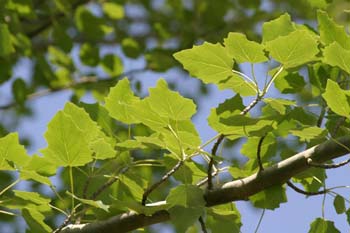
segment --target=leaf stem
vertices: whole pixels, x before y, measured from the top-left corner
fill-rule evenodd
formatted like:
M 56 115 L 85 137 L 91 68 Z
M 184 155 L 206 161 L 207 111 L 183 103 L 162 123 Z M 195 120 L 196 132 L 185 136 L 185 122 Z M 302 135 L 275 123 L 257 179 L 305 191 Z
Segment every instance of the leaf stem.
M 8 190 L 17 184 L 20 180 L 21 179 L 18 179 L 16 180 L 12 183 L 6 187 L 2 190 L 1 189 L 0 196 L 6 192 Z
M 257 233 L 259 229 L 265 213 L 266 208 L 265 210 L 264 208 L 259 219 L 258 223 L 254 232 Z
M 75 204 L 73 195 L 74 195 L 74 186 L 73 173 L 73 169 L 70 165 L 69 167 L 69 171 L 70 185 L 71 193 L 73 194 L 72 196 L 72 201 L 71 199 L 72 203 L 72 211 L 75 207 Z
M 268 86 L 265 86 L 261 94 L 261 95 L 265 95 L 268 91 L 274 81 L 278 76 L 284 69 L 284 68 L 285 67 L 281 66 L 280 67 L 278 70 L 272 77 L 269 81 L 267 85 Z
M 233 73 L 238 75 L 242 77 L 247 80 L 249 81 L 247 83 L 256 93 L 257 89 L 259 94 L 260 91 L 258 87 L 252 79 L 243 73 L 240 72 L 232 69 L 232 71 Z M 252 83 L 255 85 L 254 87 L 252 84 Z

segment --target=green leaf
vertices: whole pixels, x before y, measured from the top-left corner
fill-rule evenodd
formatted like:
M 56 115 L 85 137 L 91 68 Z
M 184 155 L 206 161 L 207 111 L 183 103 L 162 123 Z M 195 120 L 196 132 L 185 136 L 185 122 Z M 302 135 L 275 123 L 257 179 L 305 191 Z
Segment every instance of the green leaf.
M 97 103 L 91 104 L 81 102 L 79 105 L 84 108 L 84 109 L 89 115 L 91 119 L 97 123 L 108 136 L 114 136 L 115 130 L 116 132 L 116 127 L 114 121 L 110 116 L 109 113 L 105 107 Z
M 79 53 L 80 60 L 86 65 L 91 66 L 97 66 L 99 62 L 99 48 L 89 43 L 85 43 L 81 45 Z
M 324 182 L 326 178 L 326 176 L 325 169 L 317 168 L 311 168 L 301 173 L 300 173 L 293 177 L 293 182 L 297 182 L 302 184 L 306 191 L 310 192 L 314 192 L 319 191 L 320 188 L 324 186 Z M 293 155 L 296 152 L 292 152 Z
M 350 49 L 350 39 L 345 30 L 344 26 L 339 25 L 334 22 L 327 14 L 325 11 L 318 10 L 317 13 L 318 27 L 320 34 L 320 38 L 322 42 L 326 45 L 330 45 L 334 42 L 338 42 L 342 47 L 346 49 Z
M 132 113 L 133 112 L 132 108 L 135 104 L 140 102 L 139 98 L 135 96 L 132 90 L 131 91 L 129 80 L 125 78 L 118 82 L 116 86 L 112 87 L 108 95 L 105 99 L 105 106 L 111 116 L 116 119 L 124 123 L 128 124 L 139 123 L 139 120 L 135 119 Z
M 114 144 L 114 139 L 107 137 L 100 129 L 100 128 L 90 117 L 84 110 L 69 102 L 65 106 L 63 110 L 64 113 L 70 116 L 73 121 L 78 128 L 83 131 L 87 142 L 90 149 L 92 149 L 97 159 L 105 159 L 115 157 L 116 153 L 113 148 Z
M 157 87 L 149 89 L 150 94 L 148 98 L 147 98 L 150 105 L 153 110 L 157 112 L 160 116 L 175 120 L 183 120 L 190 119 L 196 111 L 196 106 L 191 99 L 184 98 L 177 92 L 169 90 L 166 81 L 161 78 L 157 83 Z
M 110 18 L 114 20 L 116 20 L 120 19 L 124 17 L 124 11 L 123 6 L 116 3 L 110 2 L 105 2 L 102 4 L 102 8 L 105 14 Z
M 48 129 L 45 134 L 45 138 L 48 144 L 47 148 L 40 150 L 44 155 L 44 157 L 54 164 L 58 166 L 80 166 L 84 165 L 92 160 L 92 151 L 88 147 L 88 142 L 86 137 L 85 132 L 78 128 L 78 127 L 69 115 L 65 114 L 63 111 L 59 111 L 51 121 L 48 125 Z
M 235 59 L 237 63 L 245 63 L 243 62 L 258 63 L 263 62 L 268 60 L 264 53 L 264 46 L 256 42 L 248 40 L 244 34 L 238 33 L 231 33 L 233 32 L 229 33 L 227 38 L 224 39 L 224 43 L 226 48 L 227 48 L 230 55 Z
M 113 77 L 121 75 L 123 72 L 123 63 L 121 59 L 117 56 L 113 54 L 106 54 L 101 61 L 101 65 L 104 71 L 108 74 Z
M 25 102 L 27 96 L 27 92 L 26 83 L 23 81 L 24 80 L 19 78 L 15 80 L 12 85 L 12 92 L 17 103 L 21 105 Z
M 272 98 L 264 98 L 263 101 L 268 104 L 279 113 L 281 114 L 285 114 L 288 106 L 294 106 L 296 105 L 295 101 L 291 100 L 284 99 Z
M 65 68 L 71 71 L 74 70 L 74 65 L 72 60 L 70 56 L 63 51 L 53 46 L 49 46 L 48 50 L 49 54 L 49 58 L 52 63 Z
M 207 174 L 207 173 L 203 166 L 192 161 L 186 161 L 186 163 L 181 166 L 173 176 L 175 179 L 183 183 L 184 184 L 195 184 L 205 178 L 206 178 Z M 178 159 L 173 156 L 169 155 L 165 155 L 167 156 L 164 156 L 164 164 L 167 169 L 168 170 L 172 169 L 177 163 Z
M 150 103 L 149 98 L 146 98 L 141 101 L 135 104 L 132 109 L 132 115 L 136 117 L 136 121 L 140 122 L 154 130 L 157 131 L 169 125 L 169 119 L 166 117 L 160 116 L 157 111 L 158 110 L 153 110 L 153 109 Z
M 347 221 L 350 225 L 350 208 L 346 211 Z
M 51 200 L 48 198 L 44 197 L 40 194 L 36 192 L 30 192 L 18 190 L 13 190 L 15 196 L 27 201 L 29 201 L 34 204 L 37 205 L 47 205 L 49 204 Z
M 131 114 L 137 120 L 147 126 L 155 130 L 159 130 L 165 127 L 169 128 L 170 121 L 178 121 L 187 120 L 191 118 L 196 111 L 196 107 L 192 100 L 183 97 L 176 92 L 172 91 L 168 89 L 167 84 L 164 79 L 160 79 L 157 84 L 156 88 L 149 88 L 150 96 L 144 99 L 138 103 L 133 106 Z
M 22 167 L 26 165 L 30 159 L 29 155 L 28 157 L 25 147 L 19 144 L 18 134 L 16 133 L 10 133 L 4 137 L 0 138 L 0 170 L 13 170 L 13 168 L 6 162 L 8 161 L 12 162 L 17 166 Z
M 32 0 L 10 0 L 12 1 L 7 1 L 7 8 L 16 11 L 19 15 L 31 18 L 35 17 L 35 12 L 33 8 Z
M 92 200 L 80 198 L 71 193 L 67 191 L 67 194 L 71 196 L 75 199 L 85 204 L 96 208 L 101 209 L 107 212 L 109 212 L 109 205 L 105 205 L 101 200 L 94 201 L 96 200 Z
M 174 53 L 173 52 L 172 50 L 157 48 L 146 52 L 144 55 L 145 58 L 147 63 L 147 68 L 148 68 L 154 71 L 160 72 L 164 72 L 173 67 L 175 62 L 175 60 L 170 56 Z
M 190 207 L 194 207 L 196 208 L 200 207 L 204 207 L 206 202 L 205 201 L 203 196 L 204 194 L 203 190 L 198 187 L 199 186 L 193 185 L 183 184 L 173 188 L 172 188 L 169 194 L 166 199 L 166 203 L 170 205 L 171 207 L 176 206 L 182 206 L 186 208 Z
M 62 12 L 65 13 L 69 13 L 67 12 L 71 11 L 71 6 L 72 8 L 71 2 L 68 0 L 54 0 L 54 2 L 57 8 L 58 9 Z
M 217 44 L 213 44 L 205 42 L 204 44 L 194 47 L 190 49 L 183 50 L 174 54 L 175 59 L 177 59 L 192 76 L 195 76 L 200 79 L 206 84 L 211 83 L 217 84 L 221 81 L 226 79 L 230 76 L 232 76 L 233 60 L 229 55 L 226 49 L 218 43 Z
M 319 53 L 318 46 L 316 39 L 311 36 L 307 31 L 303 30 L 297 30 L 285 36 L 281 36 L 271 41 L 266 42 L 266 48 L 269 52 L 270 56 L 280 63 L 286 68 L 290 68 L 299 66 L 312 61 L 316 60 L 316 55 Z
M 181 206 L 175 206 L 171 208 L 167 211 L 170 213 L 170 217 L 172 222 L 175 226 L 176 230 L 176 232 L 181 233 L 185 233 L 188 228 L 196 222 L 197 222 L 199 217 L 203 215 L 204 209 L 205 208 L 188 208 Z
M 270 158 L 270 157 L 275 155 L 276 147 L 276 139 L 272 134 L 268 134 L 265 138 L 261 147 L 261 158 L 263 159 Z M 256 160 L 257 154 L 257 147 L 261 137 L 249 137 L 246 143 L 242 146 L 241 153 L 242 154 L 246 156 L 250 159 L 252 159 Z
M 52 229 L 44 222 L 45 216 L 46 215 L 44 215 L 34 208 L 26 208 L 22 209 L 22 215 L 29 227 L 32 232 L 41 233 L 53 232 L 52 231 Z
M 296 28 L 294 24 L 291 20 L 290 14 L 286 13 L 275 19 L 264 23 L 262 27 L 263 41 L 265 43 L 269 41 L 273 40 L 281 36 L 285 36 L 292 32 L 296 30 Z
M 290 130 L 290 133 L 300 138 L 300 141 L 309 141 L 312 139 L 323 137 L 324 137 L 327 135 L 327 131 L 325 129 L 321 128 L 314 126 L 316 127 L 306 127 L 302 129 L 298 130 Z
M 334 226 L 334 222 L 332 221 L 326 220 L 322 218 L 316 218 L 310 225 L 310 230 L 307 232 L 312 233 L 340 233 L 340 231 Z
M 328 46 L 323 50 L 323 54 L 324 58 L 323 57 L 323 62 L 332 66 L 336 66 L 340 68 L 349 74 L 350 74 L 350 66 L 348 62 L 347 62 L 350 58 L 350 50 L 347 50 L 340 46 L 338 42 L 334 42 Z
M 90 39 L 94 41 L 100 40 L 101 39 L 106 35 L 112 32 L 113 28 L 107 25 L 105 21 L 101 18 L 99 18 L 95 16 L 84 6 L 79 6 L 75 12 L 75 19 L 76 25 L 79 31 L 81 32 Z
M 111 144 L 107 142 L 104 138 L 98 138 L 96 139 L 90 143 L 90 147 L 94 152 L 94 157 L 98 160 L 102 160 L 116 157 L 117 153 L 114 149 Z
M 305 83 L 304 79 L 298 72 L 294 72 L 290 73 L 284 70 L 279 74 L 279 75 L 274 81 L 275 86 L 280 92 L 284 94 L 293 93 L 298 93 L 304 90 Z
M 212 233 L 238 233 L 242 231 L 240 229 L 242 225 L 240 213 L 236 207 L 233 203 L 222 205 L 221 205 L 213 207 L 207 209 L 207 216 L 206 223 L 207 227 L 211 230 Z
M 51 163 L 44 157 L 43 157 L 36 155 L 32 155 L 29 162 L 28 162 L 24 168 L 24 169 L 34 171 L 39 174 L 45 176 L 51 176 L 55 174 L 57 169 L 57 167 Z
M 253 204 L 255 207 L 260 208 L 273 210 L 274 209 L 279 208 L 280 204 L 283 203 L 287 202 L 287 196 L 286 198 L 285 188 L 279 185 L 275 185 L 260 192 L 254 195 L 249 197 L 249 199 Z
M 141 50 L 140 46 L 138 42 L 132 38 L 124 38 L 122 41 L 122 49 L 125 55 L 131 58 L 135 58 L 139 57 L 142 51 Z
M 328 107 L 334 112 L 339 115 L 349 118 L 350 116 L 350 106 L 346 96 L 345 91 L 341 89 L 337 83 L 329 79 L 328 78 L 327 83 L 326 89 L 325 91 L 322 95 L 326 102 Z
M 45 184 L 49 186 L 53 185 L 52 184 L 49 178 L 46 177 L 38 174 L 37 172 L 29 170 L 21 170 L 20 173 L 20 179 L 23 180 L 33 180 L 40 183 Z
M 334 199 L 333 204 L 337 214 L 341 214 L 345 212 L 346 211 L 345 200 L 342 196 L 338 195 L 336 195 Z
M 227 78 L 228 79 L 222 80 L 217 84 L 220 90 L 224 90 L 229 89 L 233 90 L 234 92 L 241 95 L 242 96 L 251 96 L 256 95 L 257 91 L 256 85 L 253 83 L 248 81 L 241 77 L 237 75 L 232 75 Z
M 0 24 L 0 57 L 5 57 L 9 55 L 14 52 L 15 52 L 15 50 L 11 41 L 11 35 L 7 24 L 1 23 Z

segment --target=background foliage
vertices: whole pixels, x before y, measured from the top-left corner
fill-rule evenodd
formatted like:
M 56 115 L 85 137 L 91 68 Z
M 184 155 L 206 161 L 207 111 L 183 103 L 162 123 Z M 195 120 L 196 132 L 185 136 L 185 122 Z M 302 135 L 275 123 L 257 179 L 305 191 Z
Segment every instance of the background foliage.
M 0 109 L 1 113 L 0 132 L 0 186 L 1 226 L 11 226 L 14 232 L 22 232 L 25 227 L 13 213 L 25 218 L 28 232 L 46 232 L 58 227 L 64 220 L 63 212 L 69 213 L 75 205 L 80 213 L 74 220 L 87 221 L 106 218 L 130 209 L 149 214 L 158 209 L 146 209 L 141 204 L 143 191 L 186 157 L 187 161 L 172 177 L 149 196 L 151 201 L 166 200 L 171 204 L 166 207 L 174 218 L 172 222 L 179 233 L 188 229 L 199 232 L 199 224 L 192 226 L 206 210 L 206 226 L 214 232 L 234 229 L 238 232 L 241 225 L 240 216 L 234 204 L 209 208 L 204 208 L 203 189 L 194 186 L 207 176 L 207 162 L 203 158 L 209 158 L 210 147 L 201 152 L 197 149 L 203 142 L 191 120 L 200 106 L 206 105 L 200 101 L 213 90 L 208 84 L 216 84 L 220 90 L 229 89 L 236 93 L 210 112 L 208 124 L 218 132 L 229 136 L 215 163 L 223 162 L 222 167 L 230 167 L 220 181 L 244 177 L 258 170 L 256 151 L 261 137 L 265 136 L 261 152 L 264 166 L 268 166 L 301 150 L 326 140 L 348 134 L 349 115 L 348 92 L 350 38 L 341 25 L 348 23 L 348 3 L 344 1 L 275 1 L 213 0 L 201 1 L 159 0 L 131 1 L 1 0 L 0 5 Z M 70 101 L 50 121 L 45 132 L 46 148 L 35 148 L 35 153 L 30 158 L 23 146 L 30 147 L 34 137 L 41 137 L 34 128 L 32 135 L 25 137 L 16 133 L 18 124 L 37 113 L 32 108 L 36 98 L 69 89 Z M 240 73 L 232 73 L 231 69 L 244 72 L 253 79 L 254 74 L 247 63 L 263 63 L 256 66 L 268 71 L 270 77 L 279 72 L 274 84 L 276 90 L 249 116 L 238 115 L 258 92 L 262 96 L 267 89 L 264 72 L 256 73 L 257 80 L 245 80 Z M 283 187 L 276 187 L 253 196 L 249 199 L 256 208 L 274 209 L 287 200 Z M 323 169 L 315 168 L 292 178 L 310 192 L 315 192 L 323 188 L 326 175 Z M 337 232 L 332 222 L 320 217 L 310 225 L 310 232 Z M 146 94 L 148 76 L 156 75 L 165 77 L 174 72 L 178 79 L 167 81 L 161 80 Z M 344 197 L 335 194 L 334 205 L 337 213 L 349 216 Z M 193 81 L 186 89 L 187 76 L 183 68 L 203 82 Z M 100 193 L 101 183 L 114 183 Z M 226 152 L 237 152 L 237 157 L 225 156 Z M 204 157 L 193 161 L 189 159 L 201 153 Z M 185 98 L 170 89 L 178 89 Z M 80 102 L 88 96 L 90 103 Z M 278 64 L 283 64 L 283 70 L 278 70 Z M 148 232 L 158 231 L 147 227 Z

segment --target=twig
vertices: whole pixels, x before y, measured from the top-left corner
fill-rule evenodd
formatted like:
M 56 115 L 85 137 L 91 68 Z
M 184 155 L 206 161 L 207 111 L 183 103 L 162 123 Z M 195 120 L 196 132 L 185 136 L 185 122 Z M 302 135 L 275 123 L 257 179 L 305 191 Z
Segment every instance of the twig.
M 74 212 L 70 213 L 72 214 L 69 214 L 62 224 L 55 230 L 51 233 L 57 233 L 61 232 L 64 227 L 68 225 L 72 218 L 74 214 Z
M 289 180 L 286 182 L 289 187 L 290 187 L 295 191 L 302 194 L 309 196 L 322 195 L 328 192 L 330 190 L 326 189 L 319 191 L 315 192 L 311 192 L 305 191 L 301 189 L 296 186 Z
M 345 117 L 341 117 L 336 123 L 336 124 L 333 130 L 333 136 L 337 136 L 336 135 L 341 125 L 345 122 L 346 118 Z
M 184 160 L 179 160 L 177 164 L 163 176 L 160 180 L 149 187 L 145 190 L 143 194 L 142 200 L 141 204 L 145 206 L 148 196 L 151 192 L 152 192 L 160 185 L 164 182 L 171 176 L 181 167 L 184 162 Z
M 201 215 L 199 218 L 200 219 L 198 219 L 203 233 L 207 233 L 207 231 L 205 223 Z
M 262 171 L 264 170 L 261 157 L 261 148 L 264 140 L 266 136 L 265 134 L 264 136 L 262 136 L 259 140 L 257 148 L 257 161 L 259 166 L 259 170 Z
M 113 85 L 119 78 L 130 75 L 134 73 L 142 72 L 146 70 L 146 68 L 141 68 L 139 69 L 131 70 L 119 75 L 118 77 L 111 79 L 98 79 L 94 76 L 88 77 L 83 77 L 78 80 L 79 81 L 74 81 L 68 84 L 58 87 L 54 87 L 43 90 L 27 95 L 26 100 L 32 100 L 57 92 L 65 90 L 72 88 L 74 88 L 88 84 L 93 84 L 93 85 L 106 83 L 108 85 Z M 13 101 L 9 103 L 1 106 L 0 105 L 0 110 L 5 110 L 13 107 L 17 105 L 17 102 Z
M 343 161 L 339 163 L 333 164 L 324 164 L 313 162 L 311 158 L 310 157 L 307 161 L 307 162 L 310 166 L 315 167 L 326 169 L 332 169 L 341 167 L 350 163 L 350 159 Z
M 88 176 L 85 182 L 83 189 L 82 197 L 85 199 L 87 198 L 87 194 L 88 188 L 90 184 L 91 180 L 91 176 Z
M 212 149 L 211 154 L 210 160 L 208 166 L 207 174 L 208 180 L 207 178 L 208 184 L 208 190 L 211 190 L 213 186 L 212 181 L 212 169 L 214 165 L 214 156 L 216 156 L 216 153 L 218 148 L 220 144 L 224 138 L 224 136 L 225 135 L 221 134 L 215 143 Z
M 210 190 L 213 188 L 212 179 L 212 168 L 214 164 L 214 158 L 216 155 L 217 150 L 220 144 L 223 140 L 225 136 L 226 135 L 221 134 L 218 138 L 213 147 L 211 153 L 210 161 L 209 162 L 207 172 L 208 180 L 207 178 L 208 185 L 207 189 Z M 254 100 L 240 112 L 240 115 L 246 115 L 263 97 L 262 95 L 258 94 Z
M 119 176 L 114 176 L 113 178 L 109 180 L 98 188 L 89 198 L 89 199 L 93 200 L 97 200 L 95 199 L 106 189 L 119 179 Z M 124 173 L 128 171 L 129 167 L 126 167 L 122 169 L 119 173 L 119 175 Z

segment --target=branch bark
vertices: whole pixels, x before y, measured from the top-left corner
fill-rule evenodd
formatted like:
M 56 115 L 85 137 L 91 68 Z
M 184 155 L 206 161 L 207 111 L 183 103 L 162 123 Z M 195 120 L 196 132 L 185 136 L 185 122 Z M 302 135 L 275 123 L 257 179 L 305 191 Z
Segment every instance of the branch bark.
M 334 140 L 329 140 L 316 146 L 310 148 L 261 171 L 245 178 L 225 183 L 222 187 L 206 191 L 205 195 L 206 204 L 208 207 L 240 200 L 247 200 L 249 196 L 253 195 L 263 190 L 275 185 L 281 185 L 288 181 L 293 176 L 310 168 L 308 163 L 308 159 L 321 163 L 339 157 L 343 156 L 349 153 L 350 141 L 350 136 L 345 136 Z M 133 212 L 122 214 L 103 221 L 99 221 L 87 224 L 75 225 L 69 225 L 61 232 L 68 233 L 78 233 L 119 232 L 117 233 L 127 232 L 135 229 L 170 220 L 170 214 L 165 210 L 161 210 L 150 216 L 147 216 Z

